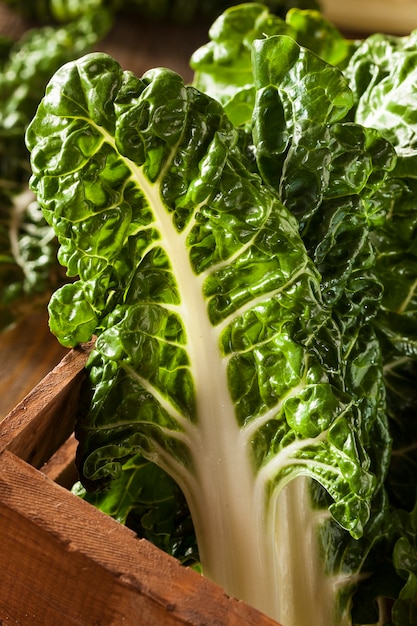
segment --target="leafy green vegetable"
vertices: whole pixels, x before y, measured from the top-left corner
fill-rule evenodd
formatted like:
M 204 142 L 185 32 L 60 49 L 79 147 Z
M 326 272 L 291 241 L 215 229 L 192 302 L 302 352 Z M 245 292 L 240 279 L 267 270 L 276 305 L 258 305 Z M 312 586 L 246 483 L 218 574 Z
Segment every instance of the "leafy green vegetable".
M 80 442 L 77 459 L 83 485 L 75 491 L 186 563 L 196 565 L 230 592 L 261 608 L 287 626 L 416 624 L 416 517 L 416 302 L 417 268 L 415 260 L 415 33 L 406 38 L 373 36 L 363 42 L 349 42 L 317 12 L 292 10 L 283 21 L 261 5 L 252 3 L 229 9 L 212 25 L 210 42 L 194 54 L 195 84 L 187 87 L 176 73 L 159 68 L 138 79 L 105 54 L 88 55 L 61 68 L 53 78 L 26 135 L 33 171 L 31 185 L 60 243 L 59 257 L 73 281 L 56 292 L 50 302 L 51 327 L 64 345 L 71 346 L 97 335 L 96 347 L 88 365 L 90 386 L 76 432 Z
M 417 115 L 415 106 L 417 65 L 417 30 L 406 37 L 374 35 L 368 38 L 356 51 L 346 69 L 346 75 L 356 96 L 355 119 L 361 124 L 378 129 L 395 146 L 398 156 L 396 176 L 416 178 L 416 148 L 415 130 L 417 119 Z
M 272 14 L 264 3 L 250 3 L 232 8 L 224 12 L 212 25 L 209 32 L 211 41 L 194 52 L 189 63 L 195 72 L 193 85 L 215 98 L 223 104 L 232 122 L 237 125 L 251 123 L 255 97 L 254 74 L 252 64 L 253 41 L 276 35 L 287 35 L 314 52 L 330 64 L 339 65 L 347 60 L 355 48 L 355 42 L 346 40 L 336 28 L 318 12 L 313 10 L 308 11 L 291 8 L 285 16 L 285 20 Z
M 8 205 L 3 201 L 0 225 L 0 329 L 4 330 L 39 307 L 45 307 L 53 290 L 64 281 L 63 272 L 56 262 L 57 242 L 53 231 L 46 223 L 41 210 L 29 190 L 13 198 L 13 204 Z
M 411 624 L 416 623 L 417 619 L 417 544 L 416 540 L 417 532 L 416 516 L 417 512 L 417 508 L 415 507 L 409 514 L 402 514 L 399 526 L 403 529 L 403 535 L 396 541 L 394 549 L 394 564 L 401 577 L 405 582 L 404 587 L 400 590 L 398 598 L 393 607 L 393 618 L 396 624 Z
M 27 18 L 32 19 L 36 19 L 42 22 L 47 22 L 53 20 L 60 22 L 68 22 L 74 20 L 91 11 L 103 8 L 108 8 L 115 3 L 111 1 L 95 0 L 33 0 L 29 3 L 24 0 L 3 0 L 3 3 L 10 5 L 15 10 L 22 14 Z
M 93 45 L 104 36 L 110 25 L 110 16 L 102 12 L 98 14 L 89 14 L 65 27 L 45 27 L 29 31 L 18 43 L 6 39 L 2 50 L 0 73 L 0 295 L 0 329 L 2 330 L 39 306 L 45 306 L 53 290 L 64 281 L 63 270 L 56 261 L 57 243 L 54 231 L 47 225 L 41 210 L 28 186 L 31 172 L 28 153 L 24 138 L 26 127 L 33 116 L 49 79 L 60 65 L 92 49 Z
M 58 70 L 26 134 L 33 167 L 32 187 L 60 241 L 60 260 L 77 280 L 56 292 L 50 303 L 51 327 L 65 346 L 99 335 L 89 369 L 94 392 L 90 413 L 79 424 L 79 463 L 87 482 L 104 483 L 123 474 L 123 463 L 137 453 L 156 464 L 176 481 L 187 499 L 194 524 L 203 570 L 230 591 L 289 624 L 347 623 L 352 583 L 366 552 L 362 546 L 356 559 L 335 558 L 343 537 L 361 538 L 386 471 L 387 455 L 379 456 L 377 447 L 387 439 L 384 417 L 381 356 L 366 315 L 354 339 L 348 335 L 330 302 L 323 302 L 320 274 L 308 256 L 296 220 L 256 173 L 251 173 L 236 132 L 219 103 L 194 88 L 185 86 L 178 75 L 167 70 L 154 70 L 137 79 L 104 54 L 92 54 Z M 297 585 L 288 573 L 280 573 L 280 564 L 298 560 L 318 530 L 326 540 L 326 557 L 321 559 L 319 545 L 300 564 L 305 582 Z M 287 525 L 310 529 L 295 542 L 288 539 Z M 346 85 L 339 84 L 335 108 L 348 101 Z M 304 584 L 314 579 L 317 586 L 308 597 Z M 323 588 L 321 605 L 317 608 L 316 589 Z M 311 479 L 323 489 L 310 494 Z M 330 590 L 337 579 L 340 592 Z

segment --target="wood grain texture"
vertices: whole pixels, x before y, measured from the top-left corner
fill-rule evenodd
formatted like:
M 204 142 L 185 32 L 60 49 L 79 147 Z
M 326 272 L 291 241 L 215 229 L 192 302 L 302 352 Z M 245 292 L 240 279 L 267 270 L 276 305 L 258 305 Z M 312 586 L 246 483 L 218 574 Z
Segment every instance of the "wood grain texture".
M 40 626 L 264 626 L 276 626 L 276 622 L 241 602 L 227 596 L 221 588 L 162 552 L 146 541 L 140 540 L 129 530 L 70 493 L 6 450 L 0 456 L 0 531 L 2 539 L 0 558 L 2 581 L 0 588 L 0 623 Z

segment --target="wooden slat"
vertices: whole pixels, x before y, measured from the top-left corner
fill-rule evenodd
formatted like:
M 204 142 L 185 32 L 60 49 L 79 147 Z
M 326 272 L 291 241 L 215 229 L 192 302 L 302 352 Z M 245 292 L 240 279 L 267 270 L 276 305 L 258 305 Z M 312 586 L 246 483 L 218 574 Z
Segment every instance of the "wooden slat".
M 76 451 L 78 443 L 73 432 L 72 434 L 64 443 L 41 468 L 42 473 L 58 484 L 70 490 L 79 477 L 75 462 Z
M 275 622 L 243 603 L 228 597 L 221 588 L 187 568 L 129 530 L 51 480 L 61 478 L 72 461 L 76 442 L 65 434 L 72 431 L 79 389 L 84 373 L 84 366 L 93 344 L 88 344 L 70 352 L 2 422 L 0 430 L 0 570 L 2 574 L 0 588 L 0 623 L 29 623 L 34 626 L 93 626 L 97 624 L 116 626 L 273 626 Z M 27 462 L 43 467 L 41 472 Z
M 1 540 L 0 563 L 1 578 L 0 593 L 0 624 L 16 623 L 34 626 L 169 626 L 276 626 L 276 622 L 241 602 L 227 596 L 221 588 L 163 553 L 145 540 L 140 540 L 130 531 L 61 487 L 5 449 L 0 456 L 0 530 Z

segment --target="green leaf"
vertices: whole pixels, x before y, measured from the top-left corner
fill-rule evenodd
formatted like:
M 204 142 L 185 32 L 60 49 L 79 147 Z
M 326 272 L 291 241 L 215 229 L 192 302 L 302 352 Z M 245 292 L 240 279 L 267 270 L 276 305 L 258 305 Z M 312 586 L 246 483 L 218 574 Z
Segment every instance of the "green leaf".
M 398 156 L 396 175 L 415 177 L 416 165 L 416 126 L 417 120 L 414 104 L 416 96 L 416 32 L 404 37 L 399 37 L 376 34 L 365 40 L 352 56 L 345 72 L 355 96 L 355 121 L 368 127 L 375 128 L 395 146 Z
M 398 511 L 400 533 L 401 533 L 395 544 L 393 552 L 393 559 L 394 565 L 399 576 L 405 583 L 398 595 L 398 597 L 394 603 L 392 611 L 393 622 L 395 626 L 405 625 L 410 626 L 417 623 L 417 546 L 416 542 L 417 518 L 417 506 L 416 506 L 408 513 L 402 511 Z
M 78 425 L 80 469 L 86 482 L 118 480 L 128 459 L 138 454 L 157 465 L 177 482 L 187 501 L 193 519 L 204 572 L 234 594 L 279 617 L 276 576 L 281 549 L 287 549 L 286 529 L 274 531 L 275 512 L 293 500 L 295 518 L 300 525 L 306 510 L 302 503 L 312 479 L 322 485 L 331 497 L 329 509 L 340 526 L 357 539 L 363 534 L 385 466 L 374 453 L 372 435 L 379 444 L 385 433 L 381 405 L 381 363 L 377 344 L 368 326 L 361 331 L 362 342 L 354 342 L 322 300 L 320 276 L 300 237 L 298 223 L 258 174 L 250 171 L 237 134 L 220 103 L 192 87 L 187 87 L 176 73 L 162 69 L 150 71 L 139 80 L 106 55 L 95 53 L 62 67 L 52 80 L 26 135 L 33 169 L 32 186 L 60 241 L 60 259 L 77 280 L 57 293 L 50 304 L 51 326 L 66 346 L 85 340 L 94 332 L 99 337 L 88 368 L 94 393 L 91 406 Z M 325 622 L 333 614 L 335 599 L 331 594 L 319 609 Z M 324 118 L 341 116 L 346 98 L 342 94 Z M 371 368 L 364 361 L 365 344 L 373 352 Z M 238 572 L 251 569 L 250 581 L 241 581 Z M 341 384 L 347 371 L 349 384 Z M 364 400 L 358 391 L 370 393 Z
M 0 331 L 47 303 L 53 290 L 64 282 L 64 273 L 56 258 L 58 244 L 54 231 L 48 224 L 32 193 L 28 188 L 30 173 L 29 155 L 24 140 L 25 131 L 43 95 L 47 82 L 60 65 L 92 49 L 93 45 L 106 33 L 110 25 L 109 15 L 105 10 L 98 14 L 89 14 L 67 26 L 58 28 L 50 26 L 29 31 L 17 42 L 9 42 L 4 45 L 0 66 L 0 294 Z
M 319 11 L 290 8 L 284 19 L 272 14 L 264 4 L 245 3 L 224 11 L 212 25 L 209 32 L 210 41 L 194 52 L 189 63 L 195 72 L 193 84 L 199 89 L 217 99 L 223 104 L 230 119 L 235 125 L 249 124 L 255 102 L 254 75 L 252 60 L 252 50 L 255 41 L 277 35 L 287 35 L 330 63 L 337 64 L 342 62 L 351 54 L 350 45 L 333 25 L 328 22 Z

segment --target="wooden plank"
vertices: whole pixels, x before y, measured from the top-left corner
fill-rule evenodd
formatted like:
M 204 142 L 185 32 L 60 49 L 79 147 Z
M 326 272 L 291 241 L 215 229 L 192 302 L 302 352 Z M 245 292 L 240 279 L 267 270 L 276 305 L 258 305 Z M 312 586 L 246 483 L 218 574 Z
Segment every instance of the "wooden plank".
M 40 469 L 45 475 L 58 484 L 70 490 L 79 477 L 75 462 L 76 451 L 78 443 L 73 432 L 72 434 L 64 443 Z
M 1 423 L 0 434 L 0 452 L 7 448 L 36 467 L 42 466 L 66 440 L 73 433 L 80 386 L 83 378 L 85 364 L 93 344 L 89 343 L 72 350 L 62 360 L 6 417 Z
M 0 586 L 0 622 L 36 626 L 181 626 L 276 626 L 276 622 L 241 602 L 227 596 L 221 588 L 162 552 L 145 540 L 140 540 L 130 531 L 50 480 L 40 472 L 6 450 L 0 456 L 0 532 L 1 536 L 0 567 L 2 582 Z

